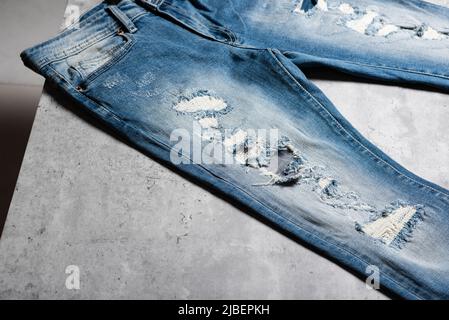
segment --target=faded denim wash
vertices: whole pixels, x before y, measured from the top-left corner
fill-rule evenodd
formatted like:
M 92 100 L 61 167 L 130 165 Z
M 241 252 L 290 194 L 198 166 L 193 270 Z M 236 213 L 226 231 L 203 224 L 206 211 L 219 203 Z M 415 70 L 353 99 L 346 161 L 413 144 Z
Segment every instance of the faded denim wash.
M 142 0 L 104 1 L 84 14 L 79 21 L 53 39 L 24 51 L 22 57 L 26 65 L 42 75 L 140 150 L 207 187 L 248 208 L 340 264 L 364 276 L 367 267 L 374 265 L 380 269 L 380 285 L 407 299 L 449 299 L 449 191 L 409 172 L 364 138 L 338 111 L 320 90 L 306 78 L 302 71 L 317 66 L 325 66 L 355 75 L 387 81 L 432 85 L 442 90 L 449 90 L 449 9 L 417 0 Z M 200 146 L 207 143 L 215 146 L 235 162 L 214 161 L 222 155 L 194 161 L 195 155 L 184 149 L 194 150 L 199 136 Z M 261 139 L 248 132 L 254 128 L 276 132 L 275 138 Z M 191 140 L 178 138 L 187 133 Z

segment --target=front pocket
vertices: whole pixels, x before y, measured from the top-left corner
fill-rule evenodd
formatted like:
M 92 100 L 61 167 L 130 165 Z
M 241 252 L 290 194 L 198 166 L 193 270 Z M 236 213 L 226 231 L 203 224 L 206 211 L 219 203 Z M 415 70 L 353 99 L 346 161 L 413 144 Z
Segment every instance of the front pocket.
M 103 39 L 90 46 L 77 54 L 67 59 L 67 62 L 71 68 L 75 69 L 81 77 L 81 85 L 86 86 L 91 81 L 109 68 L 123 57 L 130 48 L 134 42 L 134 37 L 130 34 L 119 32 Z

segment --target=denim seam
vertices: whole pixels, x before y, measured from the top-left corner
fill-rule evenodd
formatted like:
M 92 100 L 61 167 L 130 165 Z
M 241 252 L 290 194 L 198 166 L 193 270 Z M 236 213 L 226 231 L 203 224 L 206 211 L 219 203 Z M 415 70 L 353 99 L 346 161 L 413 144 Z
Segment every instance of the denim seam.
M 338 249 L 343 251 L 357 259 L 365 265 L 369 265 L 369 263 L 355 253 L 340 245 L 339 244 L 330 242 L 312 233 L 297 223 L 288 218 L 283 217 L 272 208 L 263 203 L 245 190 L 231 182 L 223 178 L 218 176 L 202 165 L 198 164 L 200 167 L 211 175 L 218 178 L 233 187 L 238 189 L 259 204 L 270 211 L 273 215 L 300 229 L 311 236 L 316 238 L 325 243 Z M 93 100 L 89 97 L 79 92 L 63 77 L 63 79 L 74 92 L 89 100 L 93 104 L 99 107 L 104 111 L 122 124 L 131 128 L 146 138 L 159 144 L 167 150 L 170 150 L 170 146 L 156 138 L 147 134 L 144 131 L 125 121 L 114 112 Z M 387 275 L 383 275 L 385 277 L 417 298 L 424 299 L 416 293 L 413 292 L 407 287 L 393 279 Z M 186 157 L 186 159 L 192 161 L 192 159 Z
M 162 13 L 169 15 L 170 17 L 174 19 L 181 24 L 186 27 L 194 31 L 195 32 L 200 34 L 206 37 L 207 38 L 220 42 L 222 42 L 218 39 L 217 39 L 214 37 L 205 33 L 205 30 L 202 30 L 196 26 L 194 27 L 187 24 L 183 21 L 179 19 L 172 14 L 167 12 L 162 11 Z M 190 22 L 201 24 L 200 22 L 193 18 L 188 16 L 185 16 L 185 14 L 179 12 L 180 14 L 186 18 L 187 18 L 187 22 L 192 21 Z M 177 8 L 176 6 L 172 5 L 173 8 Z
M 416 70 L 403 68 L 387 66 L 382 65 L 368 64 L 338 59 L 336 60 L 342 61 L 346 63 L 353 64 L 361 66 L 371 67 L 390 70 L 395 70 L 407 72 L 412 73 L 429 76 L 441 78 L 447 80 L 449 80 L 449 76 L 441 74 L 432 73 Z
M 205 38 L 209 40 L 228 45 L 234 47 L 244 49 L 264 51 L 267 48 L 248 46 L 235 42 L 238 38 L 236 34 L 230 30 L 224 27 L 218 30 L 222 31 L 227 33 L 231 41 L 224 41 L 207 34 L 196 27 L 188 25 L 183 21 L 179 19 L 171 13 L 163 10 L 158 11 L 158 13 L 168 16 L 183 26 L 188 30 L 193 33 L 198 34 Z M 171 8 L 179 9 L 178 13 L 180 14 L 188 20 L 190 19 L 193 22 L 203 24 L 195 19 L 185 15 L 183 9 L 172 4 L 169 4 Z M 214 27 L 211 24 L 210 27 Z
M 318 55 L 313 55 L 313 56 L 325 59 L 337 60 L 343 62 L 350 64 L 358 65 L 361 66 L 377 68 L 391 70 L 395 70 L 429 76 L 441 78 L 447 80 L 449 80 L 449 75 L 448 75 L 433 73 L 411 69 L 397 67 L 385 65 L 375 64 L 371 64 L 359 62 L 350 61 L 348 60 L 331 57 L 320 56 Z M 294 51 L 286 50 L 282 50 L 283 53 L 295 53 Z
M 91 64 L 103 60 L 105 56 L 114 55 L 114 53 L 115 53 L 123 48 L 123 44 L 120 44 L 106 51 L 101 55 L 98 56 L 98 57 L 85 60 L 79 62 L 85 65 Z M 127 39 L 128 41 L 130 40 L 128 39 Z M 105 39 L 107 39 L 106 37 Z
M 91 73 L 82 81 L 82 85 L 86 86 L 114 65 L 122 60 L 129 53 L 131 48 L 135 45 L 135 40 L 133 36 L 129 35 L 127 35 L 128 39 L 127 40 L 129 41 L 117 49 L 116 54 L 104 64 L 95 70 Z
M 228 28 L 217 26 L 211 23 L 207 26 L 213 28 L 217 30 L 225 32 L 227 35 L 228 41 L 223 41 L 214 37 L 213 35 L 208 35 L 202 31 L 199 31 L 197 27 L 190 26 L 170 13 L 166 11 L 161 10 L 160 12 L 169 16 L 188 28 L 210 39 L 212 39 L 218 42 L 225 43 L 234 43 L 236 38 L 231 30 L 228 29 Z M 184 9 L 173 4 L 169 7 L 175 9 L 177 13 L 181 15 L 188 20 L 190 20 L 196 24 L 203 25 L 205 24 L 199 21 L 188 14 Z
M 112 117 L 121 122 L 124 123 L 124 122 L 125 121 L 120 118 L 113 112 L 108 109 L 102 105 L 98 103 L 97 103 L 85 95 L 81 93 L 73 87 L 72 83 L 66 77 L 60 73 L 50 65 L 49 65 L 45 67 L 50 68 L 52 72 L 63 81 L 65 82 L 63 87 L 69 88 L 80 94 L 85 98 L 88 99 L 107 113 L 111 115 Z
M 66 82 L 67 84 L 65 86 L 66 88 L 68 83 L 70 87 L 71 86 L 72 86 L 70 81 L 63 75 L 60 73 L 55 69 L 53 67 L 50 63 L 49 65 L 46 65 L 45 68 L 49 68 L 56 76 L 60 78 L 60 79 L 57 80 L 62 80 Z M 49 80 L 53 79 L 51 78 L 53 77 L 49 76 Z M 79 72 L 76 68 L 75 70 L 78 72 Z
M 96 73 L 98 72 L 94 71 L 91 75 L 96 75 L 91 79 L 90 80 L 90 75 L 85 79 L 81 81 L 81 84 L 85 85 L 91 83 L 93 80 L 104 72 L 123 58 L 124 58 L 133 46 L 135 41 L 132 39 L 130 39 L 130 42 L 127 47 L 122 50 L 126 50 L 125 51 L 121 53 L 121 54 L 114 58 L 113 58 L 104 65 L 100 67 L 97 71 L 101 69 L 105 68 L 105 70 L 101 70 L 101 73 L 97 74 Z M 51 64 L 46 66 L 46 67 L 51 69 L 51 70 L 71 87 L 73 88 L 71 81 L 70 81 L 63 75 L 53 68 Z M 98 105 L 104 110 L 108 112 L 118 120 L 124 122 L 122 119 L 117 116 L 112 112 L 100 104 L 96 104 Z M 80 71 L 75 68 L 75 69 L 78 73 Z M 89 100 L 91 100 L 92 101 L 93 100 L 89 98 Z M 78 92 L 76 89 L 75 90 Z M 85 95 L 84 96 L 87 98 Z
M 208 22 L 210 23 L 206 23 L 205 27 L 210 27 L 216 30 L 221 31 L 226 33 L 230 41 L 226 41 L 225 43 L 229 43 L 229 42 L 233 43 L 235 38 L 232 31 L 230 29 Z M 181 13 L 184 17 L 190 18 L 190 17 L 189 13 L 185 10 L 184 9 L 173 4 L 170 6 L 178 10 L 180 14 Z M 194 21 L 201 25 L 204 25 L 204 23 L 194 18 L 191 18 Z M 220 42 L 223 42 L 213 37 L 211 37 Z
M 135 22 L 137 21 L 143 16 L 153 14 L 149 11 L 145 11 L 141 12 L 137 14 L 131 18 L 131 21 Z
M 270 53 L 270 54 L 276 61 L 281 67 L 295 83 L 298 86 L 307 93 L 309 97 L 325 111 L 327 115 L 331 117 L 331 118 L 351 139 L 359 144 L 363 149 L 367 151 L 375 158 L 381 162 L 389 168 L 393 170 L 400 175 L 421 186 L 432 190 L 437 193 L 433 194 L 446 202 L 448 199 L 449 195 L 439 190 L 434 189 L 433 187 L 429 186 L 417 181 L 401 172 L 395 168 L 390 164 L 376 155 L 344 128 L 334 116 L 328 111 L 326 107 L 321 104 L 308 90 L 303 87 L 285 67 L 282 63 L 274 54 L 271 49 L 267 49 Z M 441 197 L 440 194 L 444 194 L 445 197 Z M 342 136 L 341 132 L 337 132 Z

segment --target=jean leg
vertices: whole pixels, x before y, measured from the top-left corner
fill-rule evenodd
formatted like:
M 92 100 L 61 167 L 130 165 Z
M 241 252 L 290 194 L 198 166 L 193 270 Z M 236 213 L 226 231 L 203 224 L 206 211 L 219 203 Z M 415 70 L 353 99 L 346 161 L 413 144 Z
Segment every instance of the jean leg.
M 277 48 L 303 70 L 320 66 L 328 67 L 357 76 L 398 83 L 426 84 L 444 90 L 449 88 L 449 21 L 449 8 L 419 0 L 286 0 L 224 1 L 212 0 L 190 1 L 170 0 L 175 4 L 227 27 L 235 33 L 237 44 L 262 48 Z M 448 3 L 444 1 L 435 0 L 436 3 Z

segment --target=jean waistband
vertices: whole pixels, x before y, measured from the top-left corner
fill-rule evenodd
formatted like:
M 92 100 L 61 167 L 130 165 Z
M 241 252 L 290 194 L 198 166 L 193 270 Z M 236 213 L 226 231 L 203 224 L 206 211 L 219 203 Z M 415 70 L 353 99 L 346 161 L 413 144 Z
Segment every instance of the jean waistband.
M 39 71 L 47 65 L 53 62 L 64 59 L 81 51 L 98 41 L 108 36 L 121 30 L 134 33 L 137 29 L 133 22 L 144 14 L 149 12 L 149 9 L 158 7 L 164 0 L 122 0 L 120 1 L 105 1 L 95 6 L 80 17 L 78 21 L 67 28 L 54 38 L 31 48 L 27 49 L 21 53 L 21 58 L 27 66 L 39 73 Z M 146 8 L 138 2 L 150 6 Z

